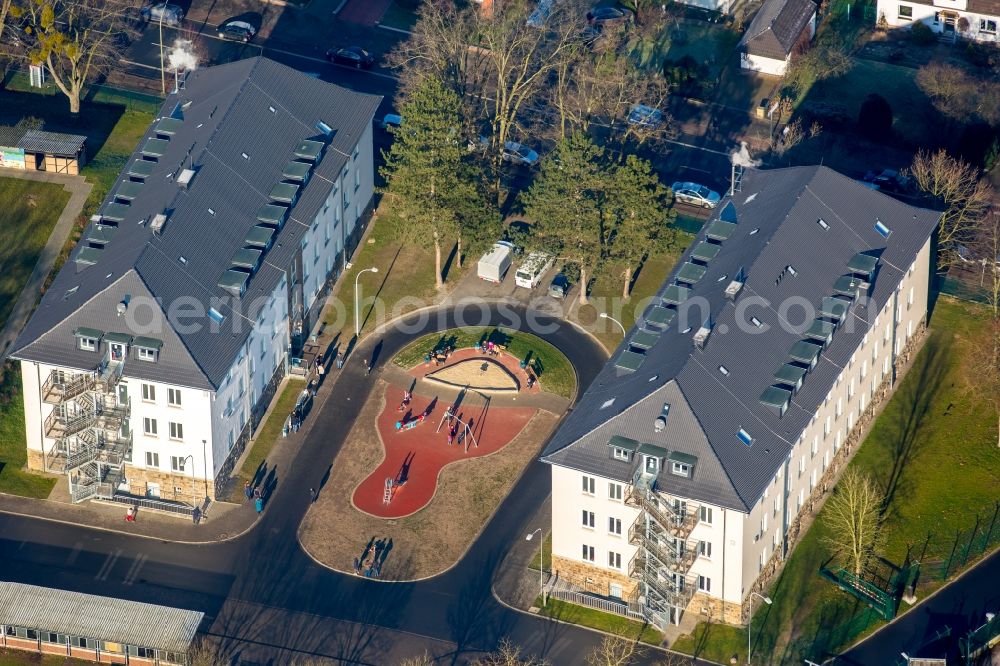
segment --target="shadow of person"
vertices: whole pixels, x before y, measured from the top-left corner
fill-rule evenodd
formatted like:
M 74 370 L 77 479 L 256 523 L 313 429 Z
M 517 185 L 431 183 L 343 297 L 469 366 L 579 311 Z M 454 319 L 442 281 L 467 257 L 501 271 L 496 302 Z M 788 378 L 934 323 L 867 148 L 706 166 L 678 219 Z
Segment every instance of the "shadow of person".
M 407 455 L 403 462 L 395 480 L 395 484 L 398 486 L 402 486 L 407 482 L 409 473 L 410 467 L 415 456 L 415 452 L 411 451 Z
M 380 355 L 383 348 L 384 341 L 380 340 L 375 346 L 372 351 L 370 362 L 370 367 L 374 368 L 378 360 Z

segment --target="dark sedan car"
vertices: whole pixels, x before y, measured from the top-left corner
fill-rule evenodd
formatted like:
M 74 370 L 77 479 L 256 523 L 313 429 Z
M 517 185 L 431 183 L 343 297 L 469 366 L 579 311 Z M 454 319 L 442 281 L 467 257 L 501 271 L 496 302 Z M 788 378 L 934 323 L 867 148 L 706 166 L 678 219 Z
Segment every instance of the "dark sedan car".
M 569 280 L 565 274 L 559 272 L 553 279 L 548 290 L 548 295 L 554 298 L 562 299 L 565 298 L 569 291 L 571 286 Z
M 242 42 L 247 43 L 251 41 L 255 35 L 257 30 L 254 26 L 245 21 L 234 19 L 230 19 L 218 27 L 218 37 L 222 39 Z
M 615 7 L 599 7 L 588 12 L 587 17 L 588 24 L 598 28 L 628 24 L 632 18 L 632 13 L 626 9 Z
M 369 52 L 359 47 L 353 46 L 349 47 L 329 50 L 326 54 L 327 59 L 331 62 L 355 67 L 359 69 L 363 68 L 367 69 L 373 66 L 375 59 Z

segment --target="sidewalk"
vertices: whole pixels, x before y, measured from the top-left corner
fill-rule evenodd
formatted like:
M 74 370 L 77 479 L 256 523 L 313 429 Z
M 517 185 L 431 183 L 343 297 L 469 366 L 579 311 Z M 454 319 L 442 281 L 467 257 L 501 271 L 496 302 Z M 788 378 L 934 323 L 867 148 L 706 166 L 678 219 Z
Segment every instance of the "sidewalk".
M 37 300 L 40 296 L 42 288 L 73 227 L 75 220 L 81 212 L 92 187 L 83 176 L 72 176 L 52 173 L 5 170 L 2 177 L 63 184 L 65 190 L 71 193 L 70 198 L 55 224 L 48 240 L 41 252 L 32 273 L 23 288 L 6 323 L 0 333 L 0 366 L 7 359 L 8 351 L 34 309 Z

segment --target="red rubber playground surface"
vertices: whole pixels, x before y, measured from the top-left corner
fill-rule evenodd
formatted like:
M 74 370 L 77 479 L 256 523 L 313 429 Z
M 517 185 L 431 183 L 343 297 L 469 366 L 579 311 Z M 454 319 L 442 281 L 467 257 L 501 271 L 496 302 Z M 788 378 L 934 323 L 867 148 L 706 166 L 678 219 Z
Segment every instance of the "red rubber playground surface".
M 443 424 L 439 432 L 435 432 L 449 404 L 445 401 L 438 401 L 432 405 L 432 400 L 415 395 L 408 409 L 412 417 L 418 416 L 431 404 L 433 409 L 424 422 L 409 430 L 397 431 L 395 426 L 407 412 L 396 411 L 403 398 L 403 389 L 390 385 L 385 390 L 385 408 L 377 420 L 377 427 L 386 455 L 382 463 L 355 488 L 352 500 L 357 508 L 374 516 L 386 518 L 400 518 L 414 513 L 428 504 L 436 492 L 439 474 L 446 465 L 454 462 L 488 455 L 499 451 L 516 437 L 536 412 L 535 408 L 489 407 L 485 412 L 482 405 L 463 405 L 457 410 L 460 418 L 471 423 L 478 448 L 470 443 L 468 454 L 460 444 L 447 445 L 448 427 Z M 391 503 L 387 505 L 383 502 L 385 479 L 391 477 L 396 484 Z

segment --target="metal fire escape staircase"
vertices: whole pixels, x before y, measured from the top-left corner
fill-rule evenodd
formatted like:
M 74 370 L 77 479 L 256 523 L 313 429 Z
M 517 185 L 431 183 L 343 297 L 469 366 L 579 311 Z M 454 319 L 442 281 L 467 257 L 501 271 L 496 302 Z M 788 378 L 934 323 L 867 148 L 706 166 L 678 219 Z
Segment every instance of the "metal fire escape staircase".
M 56 441 L 46 457 L 46 465 L 49 470 L 68 474 L 72 501 L 77 502 L 94 497 L 111 498 L 124 476 L 124 465 L 132 444 L 131 431 L 128 426 L 130 411 L 129 400 L 121 401 L 116 390 L 124 369 L 124 362 L 112 360 L 107 355 L 95 372 L 75 374 L 67 377 L 63 371 L 53 371 L 42 386 L 42 401 L 54 406 L 44 425 L 45 436 Z
M 638 468 L 625 503 L 639 508 L 641 512 L 629 530 L 629 541 L 638 548 L 629 566 L 629 575 L 639 581 L 635 594 L 649 621 L 663 628 L 672 620 L 676 621 L 689 603 L 696 589 L 695 580 L 688 574 L 697 556 L 697 543 L 687 540 L 697 521 L 696 510 L 685 503 L 672 504 L 658 494 L 656 488 L 657 476 Z

